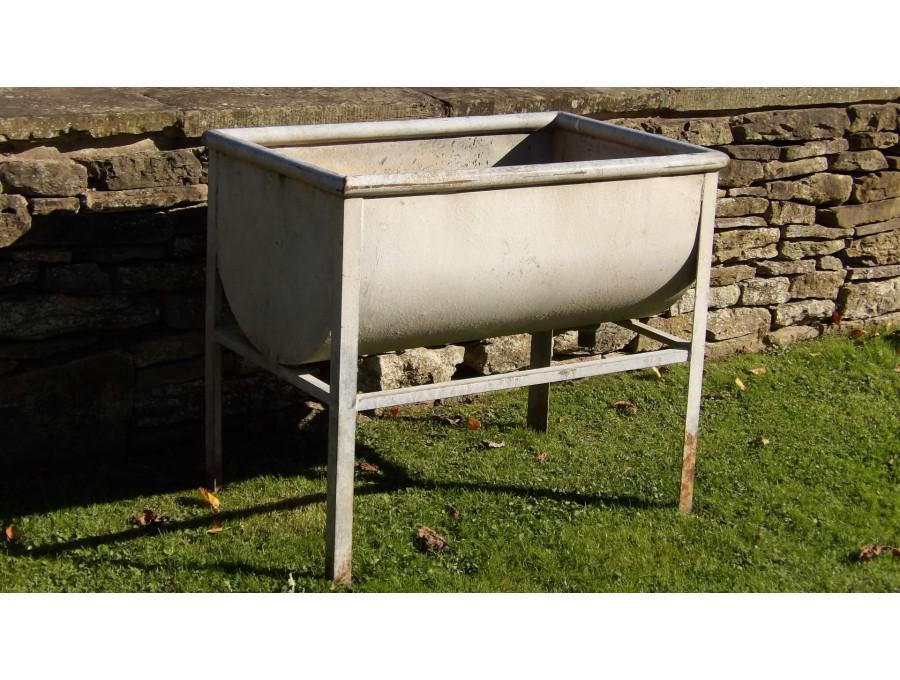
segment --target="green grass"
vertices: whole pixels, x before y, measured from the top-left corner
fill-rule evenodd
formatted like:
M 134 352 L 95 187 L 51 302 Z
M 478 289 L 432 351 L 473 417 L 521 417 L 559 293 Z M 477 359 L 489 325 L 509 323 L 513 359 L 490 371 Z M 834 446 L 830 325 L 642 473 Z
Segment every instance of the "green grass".
M 551 392 L 551 433 L 539 434 L 525 430 L 525 390 L 488 395 L 474 401 L 368 420 L 359 427 L 357 456 L 381 468 L 379 473 L 358 473 L 354 533 L 354 591 L 900 591 L 900 559 L 885 555 L 863 564 L 854 557 L 864 543 L 900 545 L 900 364 L 897 333 L 855 341 L 844 334 L 762 355 L 747 355 L 707 364 L 694 515 L 676 512 L 687 367 L 675 367 L 658 380 L 649 371 L 555 385 Z M 17 543 L 0 542 L 0 591 L 325 591 L 335 589 L 320 576 L 324 568 L 324 434 L 322 428 L 277 438 L 227 435 L 226 485 L 219 494 L 224 532 L 207 535 L 213 514 L 201 501 L 195 485 L 202 451 L 174 451 L 82 468 L 9 472 L 0 479 L 0 520 L 17 524 L 23 534 Z M 441 553 L 423 554 L 413 540 L 422 524 L 447 537 L 450 545 Z M 161 531 L 132 528 L 127 520 L 146 506 L 171 518 Z M 626 398 L 636 402 L 636 415 L 617 412 L 610 404 Z M 504 448 L 484 449 L 484 440 L 505 442 Z M 484 424 L 479 430 L 465 428 L 469 416 Z M 749 373 L 755 366 L 768 368 L 764 376 Z M 456 426 L 438 416 L 463 417 Z

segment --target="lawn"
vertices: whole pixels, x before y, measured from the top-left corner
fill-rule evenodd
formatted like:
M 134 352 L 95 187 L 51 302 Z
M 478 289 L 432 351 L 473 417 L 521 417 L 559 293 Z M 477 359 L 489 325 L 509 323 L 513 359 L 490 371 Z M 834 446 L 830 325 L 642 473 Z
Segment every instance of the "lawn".
M 497 393 L 471 401 L 362 419 L 357 440 L 358 471 L 354 534 L 354 591 L 900 591 L 900 558 L 885 554 L 865 562 L 856 557 L 864 544 L 900 545 L 900 335 L 883 331 L 853 338 L 846 333 L 764 354 L 740 356 L 707 364 L 694 514 L 677 513 L 686 366 L 677 366 L 657 377 L 649 371 L 554 385 L 551 391 L 551 432 L 541 435 L 524 429 L 526 390 Z M 16 541 L 0 539 L 0 591 L 337 591 L 324 578 L 324 415 L 300 432 L 276 437 L 226 436 L 226 479 L 215 513 L 197 491 L 202 450 L 173 450 L 94 465 L 4 473 L 0 479 L 0 520 L 22 532 Z M 420 526 L 430 527 L 448 541 L 440 552 L 421 552 L 414 538 Z M 142 529 L 128 522 L 147 507 L 167 520 Z M 612 406 L 625 399 L 634 402 L 636 412 Z

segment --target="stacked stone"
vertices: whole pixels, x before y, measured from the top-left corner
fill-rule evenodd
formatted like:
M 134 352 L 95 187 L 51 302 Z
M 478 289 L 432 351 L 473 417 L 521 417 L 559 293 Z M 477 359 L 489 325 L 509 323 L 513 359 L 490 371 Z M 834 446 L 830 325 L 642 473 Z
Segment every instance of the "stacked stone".
M 840 318 L 844 327 L 900 321 L 900 149 L 898 145 L 898 104 L 884 103 L 835 108 L 792 109 L 754 112 L 725 117 L 694 119 L 620 119 L 611 122 L 721 150 L 733 159 L 720 175 L 707 334 L 707 355 L 714 358 L 812 338 L 835 327 Z M 529 335 L 519 335 L 470 343 L 445 366 L 445 372 L 489 374 L 521 369 L 529 363 Z M 658 349 L 661 345 L 610 323 L 595 329 L 582 329 L 573 343 L 571 333 L 556 337 L 556 358 Z M 649 324 L 686 338 L 690 336 L 694 298 L 693 288 L 666 313 L 646 320 Z M 384 389 L 407 384 L 412 370 L 404 378 L 376 370 Z M 370 359 L 365 368 L 375 368 L 379 360 Z
M 194 140 L 182 140 L 183 148 L 171 148 L 177 140 L 149 138 L 125 145 L 115 138 L 67 147 L 64 139 L 54 146 L 23 143 L 0 145 L 0 389 L 3 393 L 0 423 L 9 450 L 42 453 L 64 431 L 76 448 L 121 450 L 129 441 L 167 426 L 185 425 L 199 438 L 203 399 L 204 260 L 207 183 L 205 150 Z M 297 398 L 286 386 L 231 358 L 227 365 L 232 379 L 226 382 L 225 405 L 231 413 L 263 412 L 288 405 Z M 40 432 L 57 433 L 44 440 Z
M 179 119 L 151 117 L 110 132 L 100 124 L 118 113 L 85 119 L 79 133 L 67 117 L 18 135 L 0 128 L 0 429 L 4 434 L 4 459 L 16 450 L 121 450 L 130 442 L 165 431 L 201 438 L 206 161 L 198 136 L 208 125 L 186 114 Z M 897 103 L 880 103 L 755 111 L 700 118 L 631 118 L 612 121 L 725 151 L 734 161 L 720 178 L 708 338 L 711 357 L 788 343 L 828 331 L 836 311 L 847 325 L 898 321 L 900 314 L 900 180 Z M 434 349 L 417 349 L 362 359 L 361 375 L 365 389 L 387 388 L 518 369 L 528 365 L 530 338 L 520 335 Z M 228 354 L 225 407 L 229 415 L 275 412 L 303 401 L 305 396 Z M 557 359 L 653 349 L 655 344 L 611 323 L 595 329 L 566 330 L 554 339 Z M 647 322 L 680 335 L 689 334 L 694 295 L 690 290 L 671 310 Z M 440 115 L 429 108 L 386 113 L 379 107 L 369 117 Z M 260 109 L 240 124 L 273 124 Z

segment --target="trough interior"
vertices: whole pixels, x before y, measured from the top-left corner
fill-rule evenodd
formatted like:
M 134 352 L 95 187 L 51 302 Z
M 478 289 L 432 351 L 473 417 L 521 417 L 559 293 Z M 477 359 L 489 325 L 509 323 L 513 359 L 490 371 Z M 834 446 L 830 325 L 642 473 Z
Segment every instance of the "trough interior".
M 381 175 L 415 173 L 433 173 L 495 167 L 530 165 L 652 156 L 661 155 L 643 148 L 622 144 L 577 133 L 551 125 L 533 132 L 519 132 L 381 141 L 368 141 L 292 146 L 273 149 L 277 153 L 318 166 L 342 175 Z

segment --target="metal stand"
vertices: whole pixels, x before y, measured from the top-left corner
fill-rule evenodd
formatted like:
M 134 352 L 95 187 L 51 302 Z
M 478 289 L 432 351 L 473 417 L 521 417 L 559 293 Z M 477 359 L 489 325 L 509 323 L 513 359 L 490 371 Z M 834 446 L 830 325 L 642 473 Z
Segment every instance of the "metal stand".
M 549 387 L 551 383 L 690 361 L 690 367 L 679 510 L 691 512 L 697 447 L 712 243 L 715 210 L 717 173 L 705 174 L 695 253 L 697 264 L 695 304 L 690 342 L 635 320 L 624 320 L 616 323 L 663 344 L 663 349 L 631 355 L 551 366 L 553 332 L 545 331 L 533 334 L 531 367 L 515 372 L 381 391 L 357 393 L 359 298 L 359 265 L 365 198 L 346 199 L 343 226 L 335 253 L 334 281 L 335 305 L 331 336 L 330 383 L 268 360 L 245 339 L 238 328 L 221 326 L 222 291 L 216 264 L 215 183 L 211 182 L 207 261 L 206 358 L 206 439 L 208 479 L 212 489 L 222 482 L 221 425 L 221 349 L 226 347 L 328 405 L 329 413 L 328 475 L 326 510 L 326 577 L 342 584 L 351 583 L 353 493 L 356 415 L 359 411 L 521 387 L 529 387 L 527 425 L 533 429 L 546 432 L 548 423 Z

